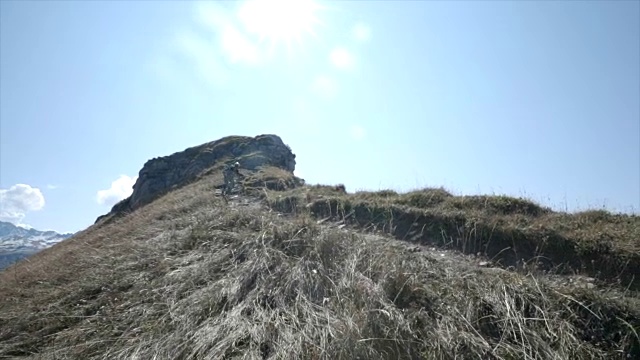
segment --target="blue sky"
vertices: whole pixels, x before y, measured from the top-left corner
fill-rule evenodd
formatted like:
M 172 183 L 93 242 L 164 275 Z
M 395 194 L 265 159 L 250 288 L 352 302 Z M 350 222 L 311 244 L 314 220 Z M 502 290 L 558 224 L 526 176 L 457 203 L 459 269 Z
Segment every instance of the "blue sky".
M 0 1 L 0 219 L 61 232 L 82 230 L 130 192 L 132 183 L 146 160 L 230 135 L 279 134 L 297 155 L 296 173 L 311 183 L 344 183 L 349 191 L 391 188 L 404 191 L 422 187 L 444 187 L 457 194 L 502 194 L 524 196 L 562 211 L 595 208 L 638 213 L 640 206 L 640 8 L 638 1 L 350 1 L 306 1 L 263 4 L 250 2 Z

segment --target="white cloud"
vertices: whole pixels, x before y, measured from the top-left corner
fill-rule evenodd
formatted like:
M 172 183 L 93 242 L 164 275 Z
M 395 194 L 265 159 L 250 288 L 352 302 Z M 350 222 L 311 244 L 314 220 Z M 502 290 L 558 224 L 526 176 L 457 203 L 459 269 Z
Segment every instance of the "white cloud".
M 352 35 L 355 40 L 361 42 L 366 42 L 370 40 L 371 36 L 371 30 L 369 26 L 363 23 L 358 23 L 353 27 L 352 31 Z
M 112 183 L 110 188 L 105 190 L 98 190 L 96 198 L 98 204 L 111 206 L 123 199 L 131 195 L 133 190 L 132 188 L 134 184 L 137 179 L 137 176 L 132 178 L 126 175 L 120 175 L 120 177 L 114 181 Z
M 48 184 L 46 185 L 47 189 L 52 190 L 59 188 L 59 186 L 51 184 Z
M 364 138 L 366 135 L 365 129 L 361 126 L 357 125 L 352 125 L 350 129 L 351 136 L 356 140 L 360 140 Z
M 338 47 L 333 49 L 330 53 L 329 58 L 331 63 L 335 66 L 340 69 L 349 69 L 354 66 L 355 60 L 352 54 L 348 50 Z
M 41 210 L 45 204 L 45 199 L 40 189 L 24 184 L 17 184 L 8 189 L 0 189 L 0 220 L 9 222 L 20 225 L 27 212 Z
M 339 89 L 338 83 L 332 78 L 328 76 L 322 75 L 318 75 L 313 81 L 311 85 L 311 90 L 315 93 L 325 98 L 331 98 L 335 97 Z

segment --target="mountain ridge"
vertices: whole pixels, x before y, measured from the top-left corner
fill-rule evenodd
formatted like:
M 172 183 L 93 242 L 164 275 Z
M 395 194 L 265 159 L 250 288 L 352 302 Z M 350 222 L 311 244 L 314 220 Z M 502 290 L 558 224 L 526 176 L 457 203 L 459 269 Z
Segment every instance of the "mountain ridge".
M 501 359 L 624 359 L 640 357 L 640 282 L 633 276 L 640 265 L 640 217 L 593 211 L 571 214 L 554 212 L 531 201 L 503 196 L 455 196 L 441 188 L 427 188 L 405 193 L 389 190 L 348 193 L 342 185 L 308 185 L 287 169 L 267 164 L 245 172 L 244 191 L 225 199 L 218 192 L 222 182 L 221 165 L 232 156 L 219 158 L 197 174 L 196 179 L 163 193 L 150 202 L 113 217 L 107 217 L 73 236 L 0 273 L 0 349 L 0 357 L 101 359 L 162 358 L 182 359 L 281 358 L 312 359 L 443 359 L 466 358 Z
M 295 166 L 295 155 L 279 136 L 271 134 L 262 134 L 254 137 L 233 135 L 200 145 L 191 147 L 167 156 L 158 157 L 148 160 L 141 169 L 134 185 L 132 194 L 114 205 L 110 212 L 97 218 L 96 223 L 103 219 L 124 214 L 134 210 L 152 201 L 167 192 L 183 186 L 200 178 L 205 170 L 211 170 L 225 161 L 239 161 L 242 169 L 253 171 L 260 167 L 271 166 L 293 173 Z
M 9 222 L 0 221 L 0 270 L 19 260 L 30 256 L 37 252 L 75 235 L 72 233 L 61 234 L 51 230 L 41 231 L 34 228 L 27 229 L 13 224 Z

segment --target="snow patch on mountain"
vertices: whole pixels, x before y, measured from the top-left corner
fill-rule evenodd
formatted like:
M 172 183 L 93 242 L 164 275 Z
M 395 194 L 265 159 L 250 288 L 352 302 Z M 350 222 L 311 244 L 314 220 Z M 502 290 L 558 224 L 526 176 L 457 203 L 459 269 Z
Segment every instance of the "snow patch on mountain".
M 10 258 L 12 262 L 49 247 L 72 236 L 72 233 L 60 234 L 54 231 L 40 231 L 33 228 L 27 228 L 15 225 L 11 223 L 0 221 L 0 269 L 8 266 L 7 261 L 3 261 L 3 258 L 9 259 Z

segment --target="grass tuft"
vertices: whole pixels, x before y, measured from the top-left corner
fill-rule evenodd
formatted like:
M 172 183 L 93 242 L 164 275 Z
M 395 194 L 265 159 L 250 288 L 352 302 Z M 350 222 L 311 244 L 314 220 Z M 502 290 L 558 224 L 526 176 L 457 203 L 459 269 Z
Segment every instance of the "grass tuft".
M 293 186 L 284 191 L 260 189 L 261 197 L 241 197 L 227 204 L 214 194 L 214 173 L 109 223 L 97 224 L 82 233 L 0 273 L 0 357 L 104 359 L 159 358 L 183 359 L 222 358 L 387 359 L 623 359 L 640 357 L 640 300 L 633 290 L 634 282 L 615 284 L 613 272 L 599 266 L 607 261 L 612 270 L 626 259 L 627 269 L 633 269 L 638 219 L 598 212 L 575 214 L 551 213 L 526 200 L 497 197 L 456 197 L 440 188 L 401 194 L 392 191 L 346 194 L 335 186 Z M 526 261 L 541 261 L 557 267 L 563 265 L 582 276 L 538 268 L 498 266 L 501 261 L 521 261 L 523 256 Z M 479 266 L 481 259 L 493 266 Z

